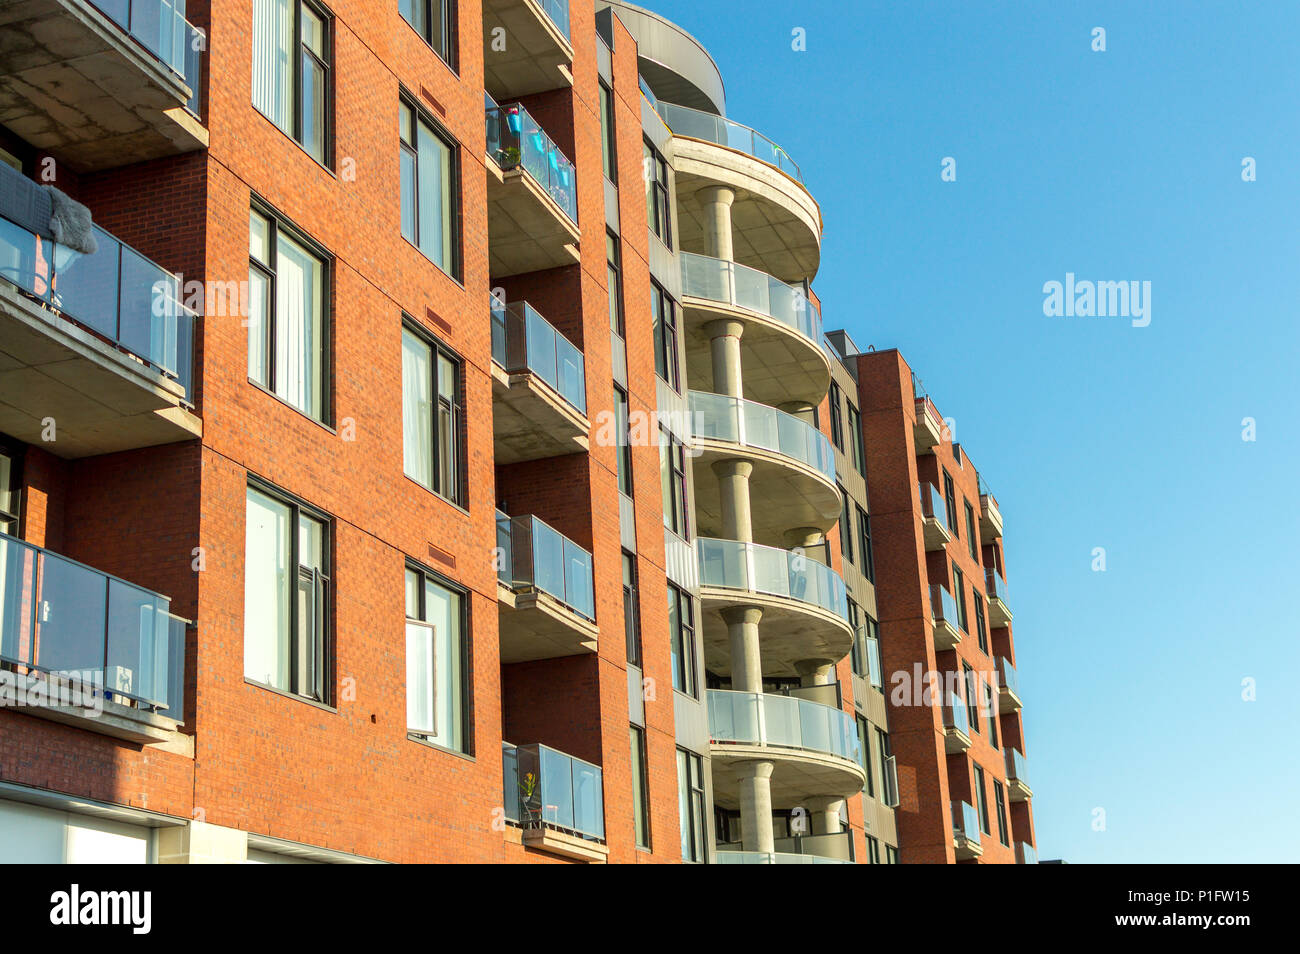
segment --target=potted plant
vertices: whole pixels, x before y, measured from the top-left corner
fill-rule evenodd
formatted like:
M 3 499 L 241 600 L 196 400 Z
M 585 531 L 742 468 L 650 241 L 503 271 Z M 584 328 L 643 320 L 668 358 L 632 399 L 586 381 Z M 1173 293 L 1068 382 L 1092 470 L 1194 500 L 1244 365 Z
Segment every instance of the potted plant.
M 524 827 L 538 827 L 541 823 L 542 810 L 539 781 L 535 772 L 527 772 L 518 782 L 522 814 L 521 821 Z

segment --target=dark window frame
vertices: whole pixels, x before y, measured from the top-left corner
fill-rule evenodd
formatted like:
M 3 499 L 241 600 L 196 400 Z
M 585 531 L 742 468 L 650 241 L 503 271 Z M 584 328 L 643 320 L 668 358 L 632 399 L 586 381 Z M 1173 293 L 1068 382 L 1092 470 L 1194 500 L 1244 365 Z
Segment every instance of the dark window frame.
M 669 603 L 675 602 L 677 623 L 676 631 L 670 633 L 670 650 L 676 650 L 677 663 L 673 668 L 673 689 L 694 699 L 700 699 L 700 691 L 696 650 L 696 627 L 694 601 L 690 593 L 669 582 L 667 588 Z M 668 618 L 672 619 L 672 604 Z
M 447 126 L 441 122 L 408 91 L 402 88 L 399 92 L 399 187 L 398 193 L 399 211 L 399 232 L 404 240 L 441 271 L 458 284 L 463 281 L 464 257 L 464 206 L 463 151 L 460 143 Z M 419 231 L 420 212 L 419 155 L 417 129 L 422 122 L 448 150 L 451 201 L 452 206 L 449 225 L 452 232 L 450 247 L 450 260 L 445 267 L 433 260 L 421 246 Z M 402 180 L 400 155 L 408 152 L 414 159 L 415 177 L 412 185 L 415 207 L 412 237 L 406 234 L 401 223 Z M 410 112 L 411 128 L 405 132 L 407 139 L 402 138 L 400 107 L 405 106 Z
M 621 338 L 626 339 L 626 321 L 624 288 L 621 257 L 621 242 L 619 236 L 611 230 L 606 229 L 607 273 L 607 291 L 611 321 L 611 331 Z
M 410 315 L 403 313 L 401 327 L 426 344 L 431 349 L 433 412 L 430 417 L 433 430 L 431 436 L 433 487 L 427 487 L 404 473 L 410 479 L 426 490 L 463 509 L 467 504 L 465 459 L 468 439 L 468 424 L 465 412 L 465 361 L 459 354 Z M 438 374 L 440 356 L 446 358 L 455 368 L 456 380 L 452 389 L 456 402 L 448 407 L 453 423 L 454 438 L 452 445 L 455 458 L 452 474 L 455 482 L 454 495 L 438 487 L 442 470 L 439 459 L 440 444 L 438 424 L 447 401 L 440 393 Z M 403 376 L 402 386 L 404 395 L 406 382 Z
M 670 432 L 660 427 L 661 448 L 666 445 L 669 465 L 669 503 L 671 510 L 669 529 L 686 542 L 691 540 L 689 503 L 685 462 L 685 450 L 683 444 Z
M 643 173 L 648 199 L 653 197 L 654 215 L 650 214 L 650 204 L 646 207 L 649 228 L 671 252 L 673 248 L 671 220 L 671 211 L 667 161 L 648 137 L 643 139 Z
M 334 87 L 335 31 L 335 18 L 333 12 L 317 0 L 290 0 L 293 4 L 293 25 L 292 46 L 293 76 L 290 107 L 289 129 L 284 129 L 262 111 L 254 101 L 253 108 L 270 123 L 295 142 L 311 159 L 327 169 L 333 170 L 335 166 L 335 146 L 334 125 L 336 98 Z M 320 157 L 313 155 L 304 141 L 304 123 L 303 96 L 305 76 L 304 57 L 308 57 L 320 66 L 324 74 L 324 89 L 323 130 Z M 323 22 L 322 37 L 324 61 L 304 44 L 302 34 L 302 10 L 305 5 Z
M 993 782 L 995 798 L 995 808 L 997 815 L 999 842 L 1005 847 L 1010 847 L 1007 821 L 1005 793 L 1001 782 L 994 778 Z
M 0 530 L 0 532 L 8 532 L 10 536 L 21 539 L 24 521 L 24 490 L 23 475 L 26 447 L 24 443 L 0 434 L 0 456 L 4 456 L 10 463 L 9 485 L 7 489 L 11 502 L 11 510 L 0 510 L 0 528 L 5 524 L 12 523 L 11 531 Z
M 669 293 L 652 278 L 651 283 L 651 307 L 653 343 L 655 351 L 656 375 L 675 391 L 680 394 L 681 382 L 679 351 L 679 326 L 676 302 Z
M 426 28 L 422 29 L 402 15 L 399 7 L 399 16 L 433 51 L 444 64 L 455 74 L 459 75 L 459 52 L 458 5 L 456 0 L 412 0 L 412 5 L 419 4 L 425 9 Z M 443 26 L 441 37 L 446 45 L 446 56 L 432 40 L 432 3 L 438 3 L 444 7 Z
M 460 716 L 462 723 L 463 748 L 447 750 L 473 757 L 474 753 L 474 734 L 472 720 L 473 709 L 472 642 L 470 637 L 471 631 L 472 594 L 469 590 L 442 574 L 408 557 L 403 572 L 412 571 L 421 578 L 421 585 L 417 588 L 420 617 L 427 616 L 426 596 L 424 584 L 426 580 L 441 588 L 457 594 L 460 598 L 460 658 L 462 678 Z M 447 748 L 434 742 L 429 743 L 439 748 Z M 421 618 L 418 622 L 428 622 Z
M 642 664 L 641 622 L 639 604 L 638 570 L 635 554 L 625 549 L 621 553 L 623 606 L 625 641 L 628 665 L 638 666 Z
M 829 425 L 831 441 L 836 448 L 842 452 L 844 448 L 843 437 L 843 425 L 841 405 L 841 390 L 838 384 L 832 380 L 830 386 L 828 397 L 829 409 Z
M 630 743 L 634 750 L 630 753 L 633 760 L 631 768 L 634 791 L 639 789 L 641 796 L 640 812 L 636 814 L 636 798 L 633 799 L 634 823 L 634 840 L 637 848 L 648 851 L 652 849 L 653 841 L 651 825 L 649 776 L 646 730 L 640 726 L 630 724 L 630 739 L 639 739 L 639 743 Z
M 615 186 L 618 184 L 617 163 L 618 158 L 614 92 L 604 79 L 598 80 L 600 102 L 599 100 L 602 137 L 602 166 L 605 179 Z

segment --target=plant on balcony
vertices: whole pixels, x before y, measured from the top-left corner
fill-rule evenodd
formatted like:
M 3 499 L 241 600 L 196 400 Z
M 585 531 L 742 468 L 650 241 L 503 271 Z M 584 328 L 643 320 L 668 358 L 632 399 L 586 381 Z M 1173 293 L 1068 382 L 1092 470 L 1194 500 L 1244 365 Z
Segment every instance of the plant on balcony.
M 539 781 L 535 772 L 528 772 L 520 780 L 518 784 L 522 814 L 521 821 L 524 827 L 539 827 L 542 820 L 542 810 Z
M 498 160 L 498 164 L 505 168 L 512 168 L 519 165 L 521 161 L 521 152 L 519 147 L 503 147 L 497 151 Z

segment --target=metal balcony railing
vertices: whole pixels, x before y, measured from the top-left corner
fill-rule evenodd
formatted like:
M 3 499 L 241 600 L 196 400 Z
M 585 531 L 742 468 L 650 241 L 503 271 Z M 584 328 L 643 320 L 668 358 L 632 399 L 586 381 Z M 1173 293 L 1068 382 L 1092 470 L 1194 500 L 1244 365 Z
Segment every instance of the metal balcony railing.
M 937 487 L 927 482 L 921 481 L 918 485 L 918 491 L 922 507 L 923 516 L 928 519 L 936 519 L 946 530 L 948 526 L 948 518 L 945 500 L 943 495 Z
M 580 413 L 586 415 L 585 372 L 584 355 L 572 343 L 526 302 L 508 304 L 490 296 L 490 308 L 492 328 L 492 359 L 510 374 L 527 371 L 537 375 Z
M 1000 688 L 1005 688 L 1019 696 L 1017 673 L 1015 668 L 1006 657 L 999 657 L 997 661 L 997 670 Z
M 711 538 L 699 538 L 697 542 L 698 562 L 702 585 L 749 591 L 790 598 L 819 607 L 848 621 L 847 593 L 844 581 L 834 570 L 800 552 L 751 543 Z
M 698 139 L 737 150 L 775 167 L 801 184 L 805 183 L 800 168 L 779 145 L 751 128 L 717 115 L 688 107 L 660 101 L 655 104 L 656 111 L 674 135 Z
M 822 433 L 804 421 L 778 409 L 739 398 L 692 390 L 689 394 L 689 408 L 694 436 L 774 451 L 816 470 L 833 483 L 836 475 L 834 457 L 830 442 Z
M 187 109 L 198 116 L 199 84 L 202 52 L 206 45 L 205 36 L 185 19 L 185 0 L 90 0 L 96 7 L 185 82 L 192 94 Z
M 962 801 L 952 801 L 952 812 L 954 831 L 956 837 L 964 838 L 977 844 L 980 842 L 980 828 L 978 815 L 975 808 L 969 803 Z
M 534 516 L 529 515 L 513 517 L 497 511 L 497 545 L 499 552 L 498 579 L 513 591 L 531 587 L 548 594 L 588 620 L 595 620 L 592 560 L 590 553 Z
M 937 585 L 930 585 L 930 599 L 933 622 L 947 622 L 960 631 L 962 628 L 955 598 L 944 587 Z
M 709 690 L 707 700 L 711 741 L 717 744 L 737 744 L 805 750 L 834 755 L 857 762 L 860 758 L 860 749 L 855 720 L 848 713 L 813 701 L 780 695 L 724 690 Z
M 520 103 L 497 106 L 490 96 L 486 96 L 486 118 L 487 152 L 504 172 L 521 167 L 549 194 L 572 222 L 577 223 L 576 186 L 576 172 L 573 164 Z
M 793 329 L 819 348 L 824 348 L 820 311 L 800 286 L 790 285 L 761 271 L 734 262 L 689 252 L 680 252 L 683 295 L 746 309 L 768 317 Z
M 503 742 L 503 802 L 506 820 L 520 825 L 526 829 L 547 827 L 576 835 L 588 840 L 604 842 L 605 836 L 602 768 L 540 744 L 515 746 Z

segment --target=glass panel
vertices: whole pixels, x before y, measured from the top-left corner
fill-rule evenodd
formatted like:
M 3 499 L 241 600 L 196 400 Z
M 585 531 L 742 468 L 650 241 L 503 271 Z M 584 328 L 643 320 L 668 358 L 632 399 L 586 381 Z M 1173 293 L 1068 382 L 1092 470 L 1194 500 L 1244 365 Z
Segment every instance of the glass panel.
M 29 663 L 34 661 L 33 624 L 33 601 L 37 556 L 36 550 L 10 537 L 0 535 L 0 628 L 0 657 L 15 663 Z
M 305 51 L 302 55 L 302 120 L 302 145 L 309 155 L 323 163 L 325 159 L 325 142 L 326 76 L 324 68 L 318 60 Z M 308 15 L 304 7 L 304 25 Z
M 116 339 L 118 334 L 117 311 L 120 300 L 119 272 L 122 246 L 116 239 L 101 229 L 95 226 L 95 238 L 99 249 L 91 256 L 59 248 L 55 256 L 57 275 L 54 284 L 55 293 L 53 303 L 86 326 L 111 339 Z M 38 267 L 36 274 L 41 276 L 42 270 Z
M 533 583 L 536 587 L 561 601 L 565 601 L 565 540 L 563 536 L 539 520 L 531 519 L 528 523 L 532 533 Z
M 276 287 L 276 315 L 275 356 L 277 372 L 274 391 L 287 402 L 313 417 L 320 419 L 323 411 L 322 395 L 323 307 L 323 264 L 303 246 L 282 234 L 278 240 L 278 271 Z
M 107 581 L 103 575 L 48 552 L 40 554 L 39 588 L 37 610 L 36 647 L 33 664 L 41 669 L 49 671 L 89 670 L 102 673 L 105 663 L 105 631 L 107 603 Z
M 542 799 L 541 809 L 543 821 L 558 827 L 573 830 L 575 826 L 574 805 L 574 782 L 570 759 L 558 752 L 539 745 L 540 778 Z
M 247 493 L 245 576 L 244 639 L 245 677 L 287 691 L 289 687 L 289 664 L 288 653 L 290 568 L 290 513 L 286 506 L 250 488 Z
M 406 627 L 407 728 L 414 732 L 433 735 L 436 730 L 435 700 L 434 629 L 430 624 L 407 619 Z
M 154 593 L 110 578 L 108 585 L 107 650 L 106 690 L 155 706 L 165 706 L 168 698 L 168 674 L 169 603 Z

